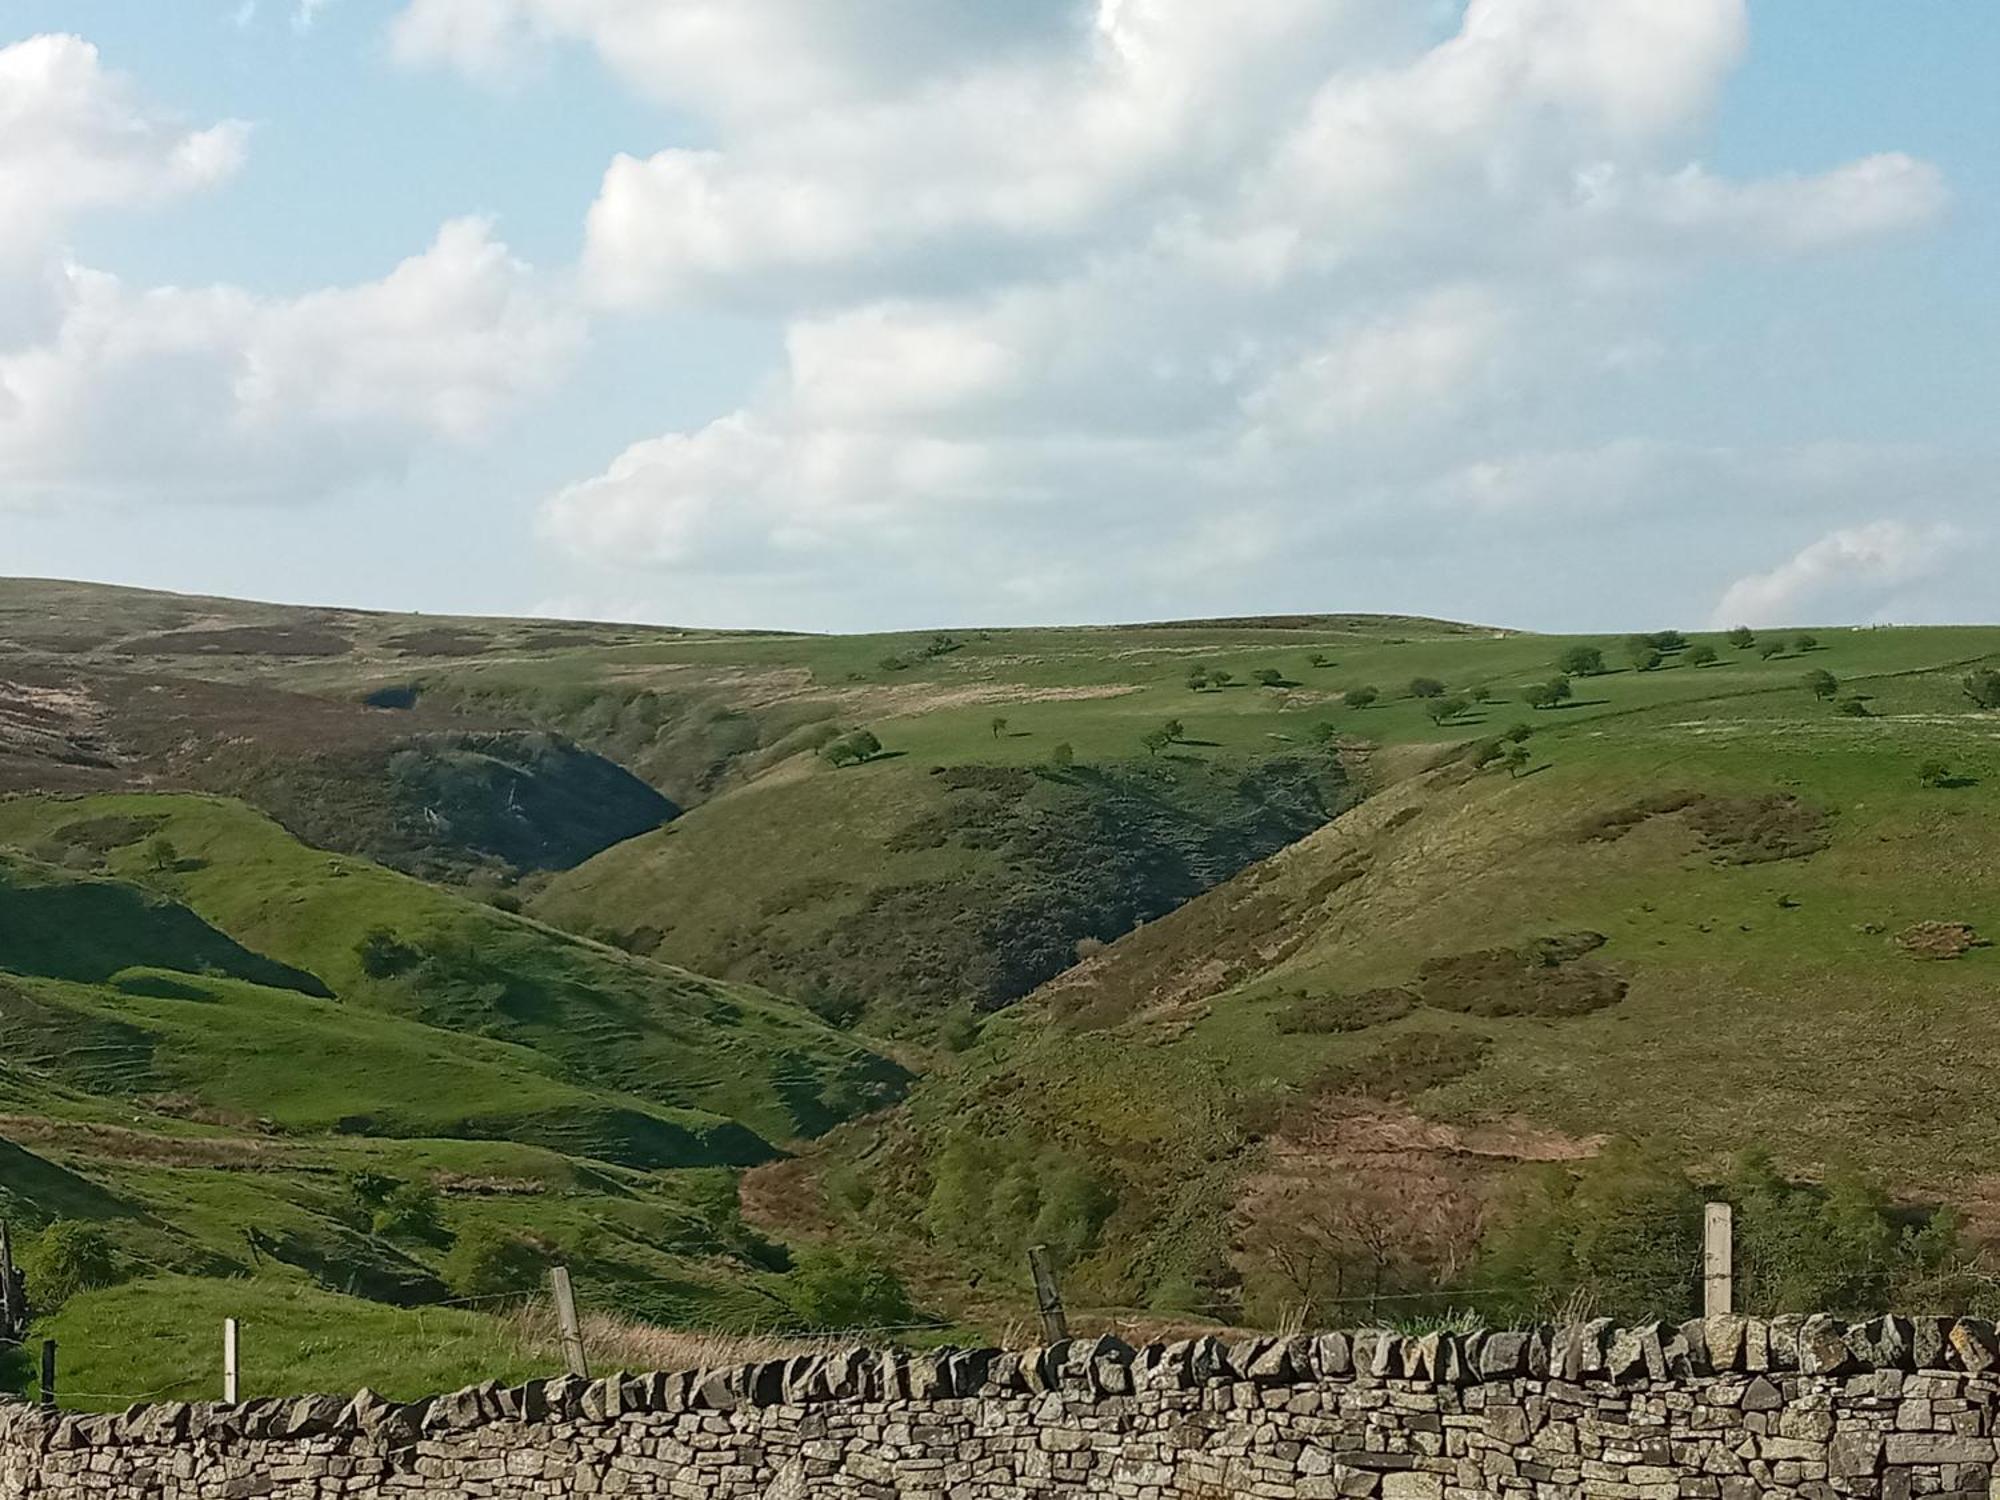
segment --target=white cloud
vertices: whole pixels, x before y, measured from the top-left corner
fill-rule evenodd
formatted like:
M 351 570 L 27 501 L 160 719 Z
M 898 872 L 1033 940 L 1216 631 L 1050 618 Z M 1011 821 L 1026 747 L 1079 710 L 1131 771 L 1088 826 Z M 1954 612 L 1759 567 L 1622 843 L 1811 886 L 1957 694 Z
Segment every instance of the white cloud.
M 1725 590 L 1711 617 L 1717 629 L 1744 624 L 1760 627 L 1873 618 L 1910 586 L 1935 577 L 1946 565 L 1963 534 L 1949 524 L 1920 525 L 1897 519 L 1882 520 L 1829 532 L 1771 570 L 1740 577 Z
M 426 442 L 473 438 L 520 398 L 556 380 L 581 342 L 582 326 L 479 220 L 445 224 L 433 244 L 377 281 L 285 298 L 258 297 L 232 287 L 131 289 L 109 275 L 72 266 L 59 283 L 57 328 L 46 339 L 0 353 L 0 493 L 21 504 L 97 497 L 291 499 L 321 495 L 362 477 L 396 471 Z
M 1406 0 L 1116 0 L 1023 7 L 992 46 L 941 34 L 913 0 L 828 7 L 799 0 L 696 0 L 415 0 L 396 33 L 405 58 L 512 69 L 553 41 L 589 45 L 638 86 L 699 118 L 701 143 L 613 161 L 589 216 L 582 270 L 591 296 L 618 309 L 736 302 L 786 319 L 785 364 L 750 402 L 704 426 L 643 441 L 545 505 L 543 535 L 580 557 L 692 581 L 708 568 L 778 580 L 788 601 L 857 576 L 919 592 L 952 578 L 997 605 L 1064 595 L 1079 612 L 1098 578 L 1066 553 L 1112 556 L 1135 587 L 1175 590 L 1284 570 L 1289 550 L 1382 541 L 1385 525 L 1523 524 L 1677 496 L 1668 459 L 1786 506 L 1839 490 L 1839 481 L 1787 470 L 1798 450 L 1730 450 L 1595 430 L 1621 389 L 1669 379 L 1678 354 L 1653 326 L 1662 290 L 1721 261 L 1821 254 L 1934 221 L 1946 195 L 1936 168 L 1892 151 L 1814 172 L 1732 180 L 1689 158 L 1748 36 L 1745 0 L 1473 0 L 1449 22 Z
M 37 259 L 76 216 L 90 210 L 148 205 L 212 186 L 234 173 L 243 160 L 249 129 L 239 121 L 194 128 L 146 106 L 127 79 L 104 68 L 96 48 L 78 36 L 41 34 L 0 48 L 0 275 Z

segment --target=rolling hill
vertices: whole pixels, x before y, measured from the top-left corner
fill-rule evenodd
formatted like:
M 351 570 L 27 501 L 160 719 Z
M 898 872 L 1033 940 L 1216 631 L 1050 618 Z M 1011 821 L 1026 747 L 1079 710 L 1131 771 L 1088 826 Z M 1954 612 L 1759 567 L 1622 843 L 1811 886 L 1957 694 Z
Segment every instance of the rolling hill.
M 623 1311 L 687 1325 L 775 1326 L 797 1317 L 791 1257 L 825 1244 L 887 1248 L 927 1314 L 998 1326 L 1021 1311 L 1020 1248 L 1056 1244 L 1083 1316 L 1271 1321 L 1285 1313 L 1284 1243 L 1337 1209 L 1395 1251 L 1397 1283 L 1477 1296 L 1486 1237 L 1538 1165 L 1573 1173 L 1629 1140 L 1693 1182 L 1716 1182 L 1749 1144 L 1799 1180 L 1865 1173 L 1906 1217 L 1954 1205 L 1975 1242 L 2000 1238 L 1982 1060 L 1992 1043 L 2000 716 L 1972 675 L 2000 664 L 1997 628 L 1555 638 L 1432 620 L 1341 615 L 834 638 L 304 610 L 20 581 L 0 587 L 0 1201 L 31 1222 L 76 1215 L 111 1225 L 133 1268 L 155 1276 L 256 1275 L 302 1320 L 354 1289 L 380 1311 L 441 1301 L 449 1241 L 484 1223 L 562 1247 Z M 444 1222 L 432 1240 L 380 1230 L 349 1185 L 369 1172 L 439 1190 Z M 79 1299 L 81 1322 L 140 1316 L 128 1290 Z M 878 752 L 845 765 L 820 752 L 866 729 Z

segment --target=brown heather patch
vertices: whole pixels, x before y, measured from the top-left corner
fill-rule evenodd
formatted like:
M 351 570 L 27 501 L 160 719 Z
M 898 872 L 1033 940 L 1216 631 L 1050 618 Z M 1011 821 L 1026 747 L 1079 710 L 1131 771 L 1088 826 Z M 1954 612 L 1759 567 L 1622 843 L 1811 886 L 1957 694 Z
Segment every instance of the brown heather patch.
M 1681 815 L 1716 863 L 1744 865 L 1807 857 L 1826 848 L 1831 838 L 1827 809 L 1789 794 L 1717 795 L 1679 790 L 1657 793 L 1622 806 L 1598 812 L 1575 825 L 1573 836 L 1577 842 L 1615 842 L 1653 818 Z

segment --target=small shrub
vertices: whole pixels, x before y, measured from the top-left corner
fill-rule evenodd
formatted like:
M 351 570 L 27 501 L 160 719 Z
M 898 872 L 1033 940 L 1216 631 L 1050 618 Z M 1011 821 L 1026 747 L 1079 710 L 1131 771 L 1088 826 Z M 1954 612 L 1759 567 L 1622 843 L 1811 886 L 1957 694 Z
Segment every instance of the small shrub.
M 478 1224 L 459 1237 L 441 1265 L 442 1280 L 456 1297 L 485 1299 L 524 1296 L 537 1289 L 552 1260 L 546 1246 L 487 1224 Z
M 791 1304 L 806 1324 L 817 1331 L 906 1328 L 916 1317 L 905 1287 L 887 1259 L 870 1249 L 826 1246 L 810 1249 L 798 1257 L 790 1278 Z
M 109 1236 L 97 1225 L 79 1220 L 59 1220 L 45 1228 L 23 1255 L 21 1268 L 33 1310 L 44 1315 L 56 1311 L 76 1295 L 116 1284 L 123 1276 L 121 1257 Z
M 442 1204 L 436 1189 L 427 1183 L 405 1183 L 391 1190 L 374 1214 L 372 1226 L 375 1233 L 387 1237 L 434 1241 L 443 1238 Z
M 355 950 L 363 971 L 369 978 L 386 979 L 399 975 L 415 965 L 422 956 L 418 950 L 403 943 L 391 928 L 378 926 L 368 930 L 356 943 Z

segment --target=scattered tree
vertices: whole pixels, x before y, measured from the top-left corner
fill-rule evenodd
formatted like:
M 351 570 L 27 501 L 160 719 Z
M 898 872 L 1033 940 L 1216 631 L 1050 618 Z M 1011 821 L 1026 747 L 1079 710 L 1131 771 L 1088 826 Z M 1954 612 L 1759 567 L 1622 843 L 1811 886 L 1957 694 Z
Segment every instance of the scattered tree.
M 1824 669 L 1815 669 L 1802 674 L 1801 683 L 1817 700 L 1824 701 L 1835 697 L 1839 689 L 1839 683 L 1832 673 Z
M 1474 769 L 1481 769 L 1498 761 L 1503 761 L 1506 751 L 1501 740 L 1496 738 L 1479 740 L 1473 745 L 1469 753 L 1470 762 Z
M 1844 716 L 1855 717 L 1870 717 L 1870 712 L 1866 699 L 1858 695 L 1851 695 L 1840 700 L 1836 707 L 1836 712 Z
M 1469 700 L 1461 696 L 1448 696 L 1429 700 L 1426 707 L 1427 716 L 1436 724 L 1442 725 L 1468 711 L 1471 706 Z
M 1648 642 L 1642 641 L 1630 650 L 1629 658 L 1635 670 L 1642 672 L 1648 672 L 1657 669 L 1663 661 L 1663 654 Z
M 1433 678 L 1420 676 L 1412 679 L 1408 685 L 1409 696 L 1419 699 L 1427 699 L 1441 697 L 1446 693 L 1445 683 Z
M 1256 681 L 1261 685 L 1267 687 L 1278 687 L 1284 685 L 1286 680 L 1280 670 L 1273 668 L 1264 668 L 1256 671 L 1254 675 Z
M 1073 765 L 1075 757 L 1072 745 L 1067 741 L 1060 741 L 1053 746 L 1050 755 L 1051 764 L 1059 769 L 1068 769 Z
M 1951 770 L 1945 762 L 1937 759 L 1928 759 L 1920 765 L 1917 772 L 1917 779 L 1921 786 L 1934 789 L 1946 785 L 1952 778 Z
M 1523 721 L 1512 724 L 1502 735 L 1502 739 L 1514 743 L 1524 743 L 1534 735 L 1535 731 L 1534 727 L 1528 723 Z
M 1719 658 L 1714 646 L 1704 643 L 1695 645 L 1688 651 L 1686 659 L 1689 665 L 1698 668 L 1713 664 Z
M 1568 648 L 1561 653 L 1556 664 L 1562 674 L 1572 676 L 1584 676 L 1600 674 L 1605 670 L 1602 649 L 1592 645 L 1577 645 Z
M 1308 659 L 1308 664 L 1314 668 L 1326 668 L 1334 664 L 1325 653 L 1315 652 Z
M 1756 640 L 1755 634 L 1748 626 L 1737 626 L 1728 631 L 1725 638 L 1730 645 L 1739 649 L 1746 649 L 1755 644 Z
M 1216 668 L 1210 670 L 1209 675 L 1210 684 L 1217 689 L 1227 688 L 1234 681 L 1233 674 L 1225 669 Z
M 1172 738 L 1164 728 L 1156 728 L 1146 732 L 1140 740 L 1149 755 L 1155 756 L 1172 743 Z
M 177 869 L 180 861 L 179 851 L 171 839 L 162 834 L 150 839 L 145 846 L 144 855 L 147 869 L 155 874 L 167 874 Z
M 1501 758 L 1509 773 L 1510 779 L 1518 778 L 1527 767 L 1531 755 L 1524 743 L 1517 741 L 1508 745 Z
M 1332 743 L 1339 733 L 1337 726 L 1328 721 L 1319 721 L 1314 724 L 1308 732 L 1310 738 L 1314 744 L 1323 746 Z
M 1009 720 L 1004 716 L 994 716 L 989 723 L 992 736 L 996 740 L 1004 734 L 1008 728 Z
M 1567 677 L 1557 677 L 1545 683 L 1532 685 L 1524 691 L 1523 698 L 1531 708 L 1539 710 L 1550 709 L 1572 698 L 1572 688 Z
M 1981 668 L 1969 673 L 1962 681 L 1962 690 L 1980 708 L 1985 710 L 2000 709 L 2000 670 Z
M 1815 635 L 1809 634 L 1801 634 L 1794 640 L 1794 649 L 1800 653 L 1806 653 L 1819 649 L 1820 644 Z
M 1181 743 L 1186 737 L 1185 727 L 1182 721 L 1177 718 L 1170 718 L 1161 726 L 1170 743 Z
M 1783 654 L 1785 650 L 1785 646 L 1782 640 L 1774 640 L 1764 643 L 1759 649 L 1760 659 L 1768 661 Z
M 1205 669 L 1198 667 L 1191 670 L 1187 676 L 1186 683 L 1189 689 L 1196 692 L 1204 691 L 1208 688 L 1209 682 L 1208 674 Z
M 1368 685 L 1361 685 L 1347 689 L 1343 695 L 1343 702 L 1347 707 L 1355 709 L 1366 709 L 1379 699 L 1379 689 Z
M 1664 653 L 1673 653 L 1684 649 L 1688 645 L 1685 636 L 1679 631 L 1670 629 L 1654 633 L 1647 638 L 1650 644 L 1656 649 Z
M 822 748 L 820 754 L 836 767 L 867 762 L 882 753 L 881 741 L 871 732 L 865 729 L 856 731 L 833 741 Z

